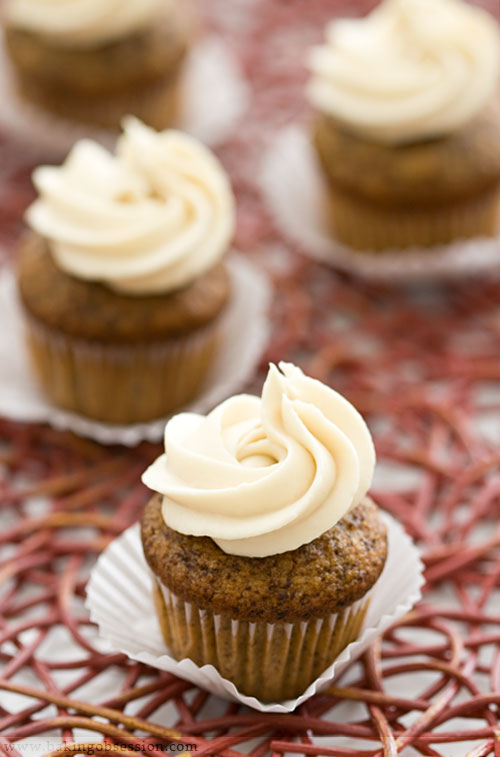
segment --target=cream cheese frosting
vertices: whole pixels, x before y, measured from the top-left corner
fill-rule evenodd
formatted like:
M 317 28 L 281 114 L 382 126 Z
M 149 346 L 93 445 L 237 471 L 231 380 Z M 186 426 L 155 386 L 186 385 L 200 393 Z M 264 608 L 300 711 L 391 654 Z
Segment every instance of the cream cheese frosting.
M 483 110 L 498 89 L 500 74 L 500 34 L 497 22 L 485 11 L 459 0 L 386 0 L 364 19 L 335 20 L 327 27 L 325 44 L 312 49 L 308 63 L 312 73 L 308 88 L 309 99 L 315 107 L 361 135 L 381 142 L 396 143 L 448 135 L 464 126 Z
M 163 518 L 169 527 L 183 534 L 211 537 L 225 553 L 255 557 L 262 557 L 292 550 L 312 541 L 331 528 L 349 511 L 360 503 L 371 485 L 375 461 L 375 453 L 371 437 L 363 418 L 345 398 L 319 381 L 306 376 L 297 366 L 281 362 L 278 368 L 271 364 L 261 396 L 239 395 L 225 401 L 206 416 L 189 413 L 178 414 L 168 422 L 165 431 L 165 452 L 144 472 L 143 481 L 150 489 L 163 495 Z
M 7 0 L 5 11 L 7 21 L 13 26 L 51 38 L 58 44 L 65 45 L 91 46 L 111 42 L 142 30 L 153 23 L 160 12 L 172 4 L 172 0 Z
M 77 143 L 61 167 L 38 167 L 32 178 L 40 196 L 28 209 L 26 217 L 31 228 L 50 241 L 51 254 L 60 268 L 75 277 L 104 283 L 125 294 L 138 295 L 170 291 L 186 285 L 218 263 L 226 251 L 233 235 L 235 214 L 233 194 L 227 177 L 217 158 L 202 144 L 184 133 L 172 130 L 158 133 L 129 116 L 124 123 L 124 132 L 118 143 L 115 156 L 96 143 L 85 139 Z

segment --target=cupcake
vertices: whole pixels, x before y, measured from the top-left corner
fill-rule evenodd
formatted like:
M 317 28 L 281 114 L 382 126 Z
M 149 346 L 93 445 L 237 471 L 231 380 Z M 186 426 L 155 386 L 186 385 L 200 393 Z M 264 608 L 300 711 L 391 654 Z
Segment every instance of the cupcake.
M 184 413 L 172 418 L 165 429 L 165 451 L 144 474 L 143 481 L 155 493 L 144 511 L 141 530 L 144 554 L 153 574 L 153 592 L 162 634 L 170 654 L 177 659 L 189 658 L 199 665 L 211 664 L 242 693 L 268 702 L 298 697 L 361 632 L 371 595 L 384 566 L 387 554 L 386 530 L 374 504 L 366 495 L 372 480 L 375 458 L 371 436 L 362 418 L 346 399 L 292 365 L 281 363 L 279 369 L 271 365 L 260 397 L 241 395 L 230 398 L 206 416 Z
M 183 2 L 176 0 L 65 0 L 55 3 L 51 0 L 7 0 L 5 11 L 5 36 L 6 48 L 13 66 L 17 87 L 22 98 L 65 119 L 117 129 L 123 116 L 132 113 L 159 130 L 176 123 L 179 107 L 179 79 L 188 44 L 189 26 Z
M 333 21 L 327 29 L 325 44 L 312 50 L 309 61 L 312 74 L 308 87 L 308 97 L 318 113 L 314 131 L 314 142 L 328 185 L 327 211 L 336 238 L 353 248 L 371 250 L 435 245 L 463 238 L 497 235 L 500 182 L 500 109 L 496 98 L 500 75 L 500 35 L 497 22 L 483 10 L 458 0 L 385 0 L 364 19 Z
M 220 320 L 230 296 L 230 286 L 223 259 L 232 238 L 234 223 L 234 201 L 228 180 L 216 157 L 195 139 L 177 131 L 156 132 L 133 118 L 128 118 L 114 155 L 88 139 L 77 143 L 61 167 L 39 167 L 33 174 L 39 197 L 26 212 L 30 231 L 20 243 L 17 274 L 20 297 L 26 320 L 28 345 L 40 384 L 56 405 L 101 421 L 124 423 L 145 421 L 164 416 L 188 402 L 197 394 L 213 361 L 219 338 Z

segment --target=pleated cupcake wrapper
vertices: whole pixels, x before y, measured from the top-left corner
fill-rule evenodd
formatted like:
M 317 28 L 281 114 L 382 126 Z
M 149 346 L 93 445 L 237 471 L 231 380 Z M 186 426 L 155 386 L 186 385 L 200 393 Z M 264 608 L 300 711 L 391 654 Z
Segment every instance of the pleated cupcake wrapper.
M 159 581 L 155 581 L 153 587 L 155 605 L 166 646 L 177 659 L 189 658 L 199 665 L 211 665 L 225 678 L 231 680 L 239 691 L 248 696 L 258 697 L 263 701 L 274 702 L 300 695 L 333 661 L 347 645 L 359 636 L 369 605 L 369 594 L 342 611 L 325 617 L 294 623 L 244 622 L 222 615 L 213 614 L 179 598 Z
M 208 36 L 196 42 L 188 55 L 180 81 L 180 111 L 178 127 L 211 146 L 216 146 L 229 138 L 250 103 L 250 90 L 240 73 L 237 62 L 222 40 L 216 36 Z M 32 104 L 18 94 L 3 38 L 0 32 L 0 97 L 2 104 L 0 111 L 0 126 L 15 139 L 24 141 L 28 149 L 36 154 L 64 158 L 77 140 L 90 138 L 112 150 L 119 132 L 69 121 L 51 114 L 42 108 Z
M 69 337 L 44 326 L 37 320 L 24 313 L 24 317 L 36 338 L 41 341 L 48 340 L 50 349 L 54 350 L 54 354 L 58 357 L 69 349 L 74 349 L 82 359 L 95 360 L 102 363 L 109 358 L 125 367 L 130 361 L 131 355 L 140 354 L 146 361 L 163 360 L 182 356 L 185 352 L 185 345 L 188 344 L 190 349 L 196 351 L 205 344 L 206 339 L 217 332 L 218 324 L 214 323 L 185 337 L 180 337 L 162 342 L 154 342 L 145 345 L 132 343 L 119 345 L 100 343 Z
M 109 423 L 129 423 L 145 421 L 164 416 L 188 403 L 199 390 L 214 358 L 220 329 L 220 318 L 208 326 L 188 335 L 146 345 L 134 344 L 122 346 L 83 341 L 52 330 L 26 315 L 28 343 L 34 369 L 43 390 L 55 404 L 73 412 Z
M 277 702 L 264 702 L 259 697 L 244 694 L 212 664 L 199 665 L 189 657 L 177 661 L 166 646 L 155 607 L 153 589 L 155 579 L 145 561 L 137 523 L 112 542 L 100 557 L 92 572 L 87 589 L 87 605 L 92 620 L 98 624 L 100 637 L 107 641 L 109 650 L 119 651 L 138 661 L 172 673 L 224 698 L 236 701 L 263 712 L 289 712 L 326 687 L 371 645 L 376 638 L 399 618 L 405 615 L 420 598 L 423 582 L 423 568 L 418 551 L 410 538 L 393 518 L 384 514 L 388 535 L 388 557 L 383 572 L 374 587 L 364 599 L 369 601 L 361 631 L 357 637 L 343 649 L 333 663 L 329 665 L 297 696 Z M 225 619 L 213 622 L 219 623 L 217 633 L 223 631 L 227 641 L 237 638 L 243 624 Z M 296 636 L 302 636 L 305 627 L 294 623 L 297 627 Z M 287 632 L 283 627 L 282 640 L 286 644 Z M 252 632 L 254 638 L 259 632 L 257 623 Z M 265 623 L 265 635 L 274 633 L 274 626 L 269 632 Z M 309 625 L 319 628 L 317 619 Z M 273 673 L 267 678 L 272 682 Z
M 114 133 L 116 139 L 116 125 L 126 116 L 132 113 L 138 118 L 157 130 L 178 126 L 181 118 L 182 107 L 181 79 L 182 75 L 181 65 L 161 80 L 142 86 L 139 91 L 121 92 L 112 95 L 84 99 L 81 95 L 55 95 L 48 90 L 43 92 L 39 85 L 21 77 L 18 80 L 18 92 L 16 96 L 23 106 L 49 113 L 51 118 L 91 124 L 89 128 L 107 131 L 106 140 L 111 147 Z
M 466 205 L 452 209 L 423 213 L 419 218 L 402 214 L 392 221 L 397 237 L 406 241 L 405 246 L 390 246 L 391 240 L 386 220 L 382 215 L 344 197 L 337 196 L 336 206 L 337 222 L 344 224 L 346 231 L 364 248 L 368 233 L 380 244 L 389 244 L 387 250 L 354 249 L 335 239 L 329 202 L 330 190 L 322 173 L 307 127 L 291 126 L 282 131 L 270 146 L 264 158 L 260 178 L 261 188 L 276 222 L 281 231 L 298 245 L 303 253 L 319 261 L 371 281 L 403 282 L 462 279 L 474 274 L 500 272 L 500 228 L 495 237 L 484 236 L 473 239 L 459 239 L 478 227 L 494 227 L 494 217 L 497 211 L 498 193 L 494 192 Z M 458 240 L 448 244 L 420 246 L 414 244 L 415 234 L 425 238 L 426 230 L 429 238 L 451 232 Z
M 166 421 L 166 416 L 150 422 L 122 425 L 99 422 L 55 406 L 39 387 L 25 348 L 24 320 L 16 292 L 16 284 L 13 272 L 7 267 L 0 273 L 0 311 L 3 327 L 0 331 L 0 413 L 6 417 L 25 422 L 46 422 L 58 429 L 68 429 L 77 434 L 90 437 L 104 444 L 122 444 L 133 446 L 143 440 L 158 441 L 162 438 Z M 232 253 L 227 263 L 231 281 L 232 296 L 221 318 L 221 335 L 215 359 L 199 393 L 183 410 L 192 412 L 205 413 L 227 397 L 241 390 L 254 370 L 269 336 L 269 323 L 267 315 L 271 293 L 267 278 L 242 256 Z M 81 354 L 88 354 L 83 344 Z
M 332 236 L 337 231 L 342 238 L 349 239 L 352 245 L 360 251 L 369 250 L 371 244 L 376 244 L 376 250 L 361 253 L 377 256 L 386 249 L 396 249 L 398 245 L 405 247 L 398 253 L 405 256 L 407 248 L 411 248 L 417 241 L 426 246 L 422 254 L 428 255 L 435 246 L 433 239 L 466 239 L 478 234 L 478 230 L 485 234 L 493 234 L 498 223 L 498 214 L 500 195 L 499 189 L 491 190 L 478 197 L 467 202 L 449 207 L 444 206 L 418 211 L 414 210 L 395 212 L 380 210 L 359 201 L 342 192 L 334 192 L 329 187 L 325 187 Z

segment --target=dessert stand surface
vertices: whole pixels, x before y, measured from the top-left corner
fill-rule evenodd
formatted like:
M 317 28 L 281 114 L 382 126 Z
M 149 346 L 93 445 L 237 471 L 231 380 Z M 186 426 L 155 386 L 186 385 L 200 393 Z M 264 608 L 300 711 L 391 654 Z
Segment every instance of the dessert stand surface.
M 153 744 L 163 744 L 165 753 L 178 753 L 177 741 L 196 746 L 195 755 L 274 757 L 281 755 L 430 755 L 483 757 L 500 754 L 500 283 L 494 279 L 416 286 L 360 283 L 302 255 L 277 232 L 258 192 L 256 167 L 276 132 L 307 115 L 301 92 L 305 76 L 301 63 L 305 47 L 319 38 L 323 24 L 333 11 L 352 13 L 370 4 L 330 0 L 199 0 L 198 5 L 211 31 L 222 34 L 239 58 L 253 93 L 252 111 L 219 152 L 232 177 L 240 205 L 236 246 L 273 279 L 277 293 L 272 304 L 273 333 L 258 375 L 248 389 L 259 390 L 267 361 L 293 360 L 346 395 L 370 421 L 380 459 L 372 493 L 379 505 L 399 520 L 422 549 L 427 581 L 422 601 L 334 685 L 288 714 L 263 714 L 217 698 L 191 684 L 110 651 L 98 637 L 85 609 L 85 581 L 100 551 L 137 519 L 148 495 L 138 477 L 161 448 L 145 442 L 134 449 L 107 447 L 46 426 L 0 421 L 0 751 L 3 755 L 96 753 L 95 741 L 105 739 L 117 755 L 150 754 Z M 21 226 L 21 214 L 32 195 L 22 146 L 4 140 L 0 145 L 0 244 L 8 259 Z

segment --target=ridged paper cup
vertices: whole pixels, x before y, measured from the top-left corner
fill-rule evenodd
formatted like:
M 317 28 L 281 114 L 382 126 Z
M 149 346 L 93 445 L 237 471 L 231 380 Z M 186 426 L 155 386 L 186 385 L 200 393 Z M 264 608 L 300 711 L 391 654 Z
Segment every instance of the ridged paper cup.
M 90 124 L 89 129 L 102 129 L 109 130 L 111 136 L 123 117 L 132 113 L 138 118 L 157 130 L 179 126 L 182 116 L 181 66 L 168 76 L 159 81 L 143 86 L 139 91 L 120 93 L 106 97 L 83 98 L 79 96 L 63 97 L 41 89 L 38 84 L 18 74 L 19 103 L 28 103 L 22 107 L 43 111 L 49 114 L 48 119 L 61 120 L 70 123 L 78 122 Z
M 493 191 L 459 207 L 432 209 L 417 216 L 413 214 L 386 214 L 342 193 L 332 192 L 323 174 L 307 127 L 291 126 L 283 130 L 269 147 L 264 157 L 260 179 L 262 192 L 279 229 L 295 243 L 303 253 L 321 262 L 368 280 L 398 283 L 429 280 L 434 281 L 466 278 L 473 274 L 500 272 L 500 229 L 498 225 L 498 193 Z M 457 241 L 429 246 L 433 239 L 451 237 Z M 382 250 L 370 249 L 369 239 L 375 240 Z M 350 245 L 340 242 L 340 237 L 352 240 Z M 465 239 L 476 230 L 477 238 Z
M 144 422 L 164 416 L 188 403 L 200 389 L 210 368 L 216 352 L 220 331 L 220 317 L 213 323 L 188 335 L 148 344 L 113 345 L 81 340 L 50 329 L 26 315 L 26 332 L 28 348 L 36 375 L 45 394 L 59 407 L 107 423 L 123 424 Z
M 341 615 L 294 624 L 241 623 L 237 620 L 206 612 L 178 600 L 157 583 L 144 558 L 138 523 L 112 542 L 99 559 L 91 575 L 87 589 L 87 605 L 92 620 L 98 624 L 100 635 L 109 642 L 110 647 L 148 665 L 168 671 L 224 698 L 234 700 L 264 712 L 289 712 L 327 686 L 370 646 L 377 636 L 410 610 L 419 599 L 424 581 L 419 553 L 409 536 L 393 518 L 384 514 L 388 537 L 388 555 L 383 572 L 374 586 L 365 597 Z M 161 628 L 166 602 L 170 607 L 168 627 Z M 187 656 L 177 661 L 173 653 L 194 655 L 199 661 Z M 241 686 L 252 693 L 242 693 Z
M 338 656 L 346 647 L 360 635 L 369 605 L 369 594 L 337 614 L 296 623 L 242 622 L 225 615 L 214 615 L 176 597 L 157 579 L 152 586 L 155 607 L 166 647 L 176 659 L 189 658 L 199 666 L 211 665 L 225 678 L 232 681 L 238 691 L 248 696 L 256 697 L 265 702 L 274 702 L 300 695 Z
M 480 236 L 493 237 L 498 230 L 500 192 L 496 188 L 465 202 L 419 210 L 396 210 L 381 208 L 327 185 L 325 189 L 326 211 L 331 233 L 345 244 L 368 255 L 377 256 L 387 249 L 404 256 L 412 248 L 422 245 L 421 255 L 432 255 L 432 248 L 440 244 L 455 244 L 455 240 L 464 240 Z

